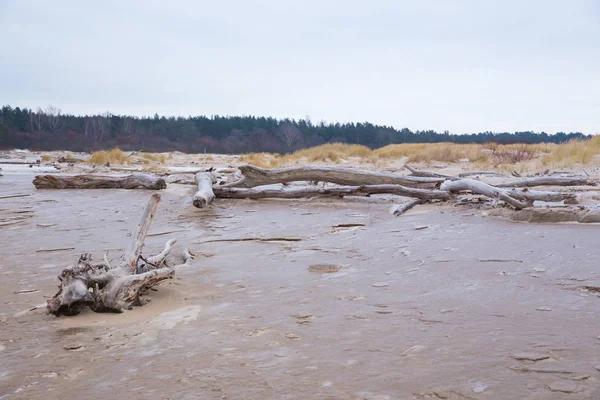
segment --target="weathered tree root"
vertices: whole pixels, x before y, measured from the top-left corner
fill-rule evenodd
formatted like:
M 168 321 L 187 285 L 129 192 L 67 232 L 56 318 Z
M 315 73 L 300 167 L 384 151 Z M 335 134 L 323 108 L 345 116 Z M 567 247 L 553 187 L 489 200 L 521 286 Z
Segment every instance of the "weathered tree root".
M 176 268 L 191 263 L 192 257 L 188 250 L 184 251 L 184 260 L 183 264 L 171 267 L 166 265 L 165 261 L 173 245 L 176 241 L 172 239 L 167 242 L 163 251 L 158 255 L 145 259 L 142 255 L 142 250 L 147 232 L 154 217 L 160 200 L 160 194 L 153 194 L 150 199 L 138 224 L 129 248 L 124 252 L 118 265 L 112 267 L 106 255 L 103 263 L 93 264 L 90 253 L 82 254 L 76 266 L 64 269 L 59 277 L 60 283 L 58 292 L 47 303 L 47 312 L 56 316 L 78 314 L 87 306 L 97 312 L 119 312 L 137 306 L 143 305 L 143 301 L 140 297 L 145 291 L 161 282 L 174 276 Z

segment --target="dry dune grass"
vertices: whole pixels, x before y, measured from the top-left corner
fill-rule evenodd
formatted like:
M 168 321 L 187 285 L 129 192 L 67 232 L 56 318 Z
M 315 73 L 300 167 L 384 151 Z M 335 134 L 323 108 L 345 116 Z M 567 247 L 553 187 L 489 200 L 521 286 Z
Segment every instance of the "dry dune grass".
M 434 161 L 441 162 L 456 162 L 462 160 L 467 160 L 473 162 L 480 162 L 488 160 L 488 153 L 482 145 L 469 144 L 439 143 L 408 143 L 404 144 L 393 144 L 374 150 L 374 155 L 380 158 L 387 159 L 401 158 L 406 157 L 406 162 L 430 162 Z
M 150 163 L 158 163 L 162 164 L 166 162 L 167 156 L 163 154 L 156 153 L 137 153 L 133 156 L 130 156 L 118 148 L 111 149 L 113 150 L 95 152 L 88 158 L 87 163 L 97 165 L 102 165 L 108 162 L 115 165 L 121 165 L 126 163 L 130 164 L 135 162 Z
M 266 153 L 252 153 L 241 155 L 238 161 L 261 167 L 278 167 L 286 165 L 295 164 L 306 161 L 309 162 L 330 162 L 337 163 L 344 159 L 352 157 L 366 158 L 372 155 L 373 151 L 366 146 L 358 145 L 352 145 L 340 143 L 331 143 L 300 150 L 290 154 L 282 156 L 278 154 Z
M 291 155 L 294 158 L 298 159 L 303 157 L 312 162 L 317 161 L 331 161 L 336 162 L 341 159 L 345 159 L 351 157 L 359 157 L 364 158 L 369 156 L 372 154 L 372 150 L 366 146 L 354 144 L 334 143 L 331 143 L 297 151 Z
M 596 156 L 600 155 L 600 135 L 588 140 L 573 140 L 557 146 L 550 152 L 542 157 L 542 161 L 544 165 L 558 166 L 563 167 L 575 164 L 589 164 L 595 161 L 597 164 L 599 161 Z
M 255 166 L 265 168 L 272 168 L 280 166 L 280 162 L 279 161 L 281 157 L 279 154 L 275 154 L 262 152 L 263 153 L 250 153 L 239 156 L 238 161 L 242 163 L 246 163 Z
M 117 148 L 107 151 L 101 151 L 95 152 L 88 158 L 87 162 L 91 164 L 102 165 L 108 162 L 111 164 L 124 164 L 128 159 L 128 155 L 121 150 Z
M 167 156 L 163 154 L 157 153 L 140 153 L 135 154 L 145 160 L 157 163 L 159 163 L 163 164 L 167 160 Z
M 576 164 L 587 164 L 598 161 L 600 150 L 600 135 L 588 140 L 576 140 L 561 144 L 546 143 L 538 144 L 517 144 L 503 145 L 495 143 L 479 144 L 431 143 L 416 143 L 394 144 L 374 150 L 364 146 L 339 143 L 332 143 L 301 150 L 285 156 L 268 153 L 251 153 L 240 156 L 239 161 L 266 168 L 310 162 L 338 163 L 353 157 L 358 158 L 364 163 L 371 163 L 378 168 L 395 159 L 408 163 L 453 162 L 468 161 L 483 167 L 487 166 L 507 170 L 524 171 L 530 169 L 539 169 L 549 165 L 565 167 Z

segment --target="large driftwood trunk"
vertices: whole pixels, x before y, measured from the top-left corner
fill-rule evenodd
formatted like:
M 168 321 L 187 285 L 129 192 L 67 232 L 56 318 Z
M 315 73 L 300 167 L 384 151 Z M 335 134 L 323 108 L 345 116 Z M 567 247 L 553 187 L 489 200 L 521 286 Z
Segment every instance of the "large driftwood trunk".
M 227 187 L 235 187 L 250 188 L 265 185 L 298 181 L 319 181 L 351 186 L 364 185 L 371 185 L 392 184 L 413 187 L 432 187 L 443 182 L 445 178 L 419 177 L 369 171 L 357 169 L 337 167 L 315 166 L 308 166 L 268 169 L 247 165 L 238 167 L 244 177 L 240 180 L 222 186 Z
M 210 172 L 200 172 L 195 175 L 195 180 L 197 184 L 198 188 L 197 192 L 193 195 L 193 205 L 197 208 L 203 208 L 208 205 L 212 202 L 215 196 L 213 192 L 213 185 L 216 181 L 216 176 Z
M 518 181 L 509 182 L 497 184 L 494 186 L 499 187 L 523 187 L 546 186 L 595 186 L 595 183 L 590 181 L 585 178 L 559 177 L 545 176 L 541 176 Z
M 399 185 L 384 184 L 380 185 L 347 186 L 331 187 L 305 187 L 276 189 L 254 188 L 244 188 L 214 187 L 213 190 L 217 198 L 250 199 L 279 198 L 292 199 L 320 196 L 340 197 L 347 196 L 368 196 L 374 194 L 392 194 L 401 196 L 417 198 L 423 201 L 434 200 L 446 200 L 450 199 L 449 193 L 445 191 L 421 189 L 406 187 Z
M 150 174 L 134 174 L 123 176 L 101 175 L 76 175 L 72 176 L 62 175 L 40 175 L 35 177 L 33 183 L 37 189 L 141 189 L 158 190 L 166 188 L 166 183 L 164 179 Z
M 173 277 L 178 266 L 168 267 L 165 261 L 175 240 L 171 239 L 160 254 L 146 259 L 142 256 L 142 250 L 147 232 L 154 217 L 160 200 L 160 194 L 154 194 L 150 199 L 132 237 L 132 241 L 117 265 L 112 266 L 106 256 L 103 263 L 92 264 L 91 254 L 82 254 L 76 266 L 64 269 L 59 277 L 60 283 L 58 292 L 47 303 L 47 311 L 55 316 L 79 314 L 86 306 L 97 312 L 120 312 L 145 303 L 140 296 L 147 290 L 165 280 Z M 187 248 L 184 252 L 184 263 L 180 265 L 187 265 L 191 260 L 191 256 Z

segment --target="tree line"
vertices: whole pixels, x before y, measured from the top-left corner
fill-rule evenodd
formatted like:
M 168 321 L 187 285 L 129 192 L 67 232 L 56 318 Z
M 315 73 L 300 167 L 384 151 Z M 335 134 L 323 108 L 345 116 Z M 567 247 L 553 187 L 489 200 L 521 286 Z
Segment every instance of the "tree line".
M 31 109 L 7 106 L 0 108 L 0 149 L 25 148 L 35 150 L 55 150 L 88 151 L 118 147 L 125 150 L 164 151 L 180 151 L 188 153 L 199 153 L 203 152 L 233 154 L 252 152 L 264 152 L 285 153 L 308 147 L 335 142 L 359 144 L 374 148 L 382 147 L 389 144 L 450 142 L 457 143 L 560 143 L 573 139 L 581 139 L 590 137 L 579 132 L 569 133 L 559 132 L 551 135 L 545 132 L 504 132 L 500 133 L 484 132 L 459 135 L 446 132 L 440 133 L 432 130 L 414 131 L 404 128 L 399 130 L 389 126 L 367 123 L 312 123 L 310 119 L 277 119 L 269 117 L 241 116 L 215 116 L 162 117 L 156 114 L 152 117 L 139 117 L 107 113 L 82 116 L 63 114 L 59 108 L 50 106 L 45 109 Z

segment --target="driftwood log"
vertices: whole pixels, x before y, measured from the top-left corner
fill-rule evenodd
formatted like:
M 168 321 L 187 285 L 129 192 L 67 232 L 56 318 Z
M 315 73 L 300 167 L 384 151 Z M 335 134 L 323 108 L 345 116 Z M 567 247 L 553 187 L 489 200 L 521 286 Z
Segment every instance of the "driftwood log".
M 334 183 L 334 184 L 351 186 L 392 184 L 413 187 L 426 187 L 431 188 L 443 182 L 446 178 L 432 177 L 420 177 L 378 172 L 349 168 L 320 166 L 308 166 L 266 169 L 248 165 L 238 167 L 243 176 L 240 180 L 223 185 L 225 187 L 233 187 L 250 188 L 258 186 L 296 181 L 313 181 Z
M 41 159 L 31 160 L 14 159 L 10 159 L 8 160 L 0 160 L 0 164 L 17 165 L 36 165 L 41 163 Z
M 523 187 L 546 186 L 595 186 L 595 183 L 585 178 L 559 177 L 547 176 L 540 176 L 517 181 L 507 182 L 494 185 L 497 187 Z
M 166 184 L 164 179 L 150 174 L 133 174 L 124 176 L 104 175 L 96 175 L 89 174 L 85 175 L 75 175 L 71 176 L 63 175 L 40 175 L 35 177 L 33 183 L 37 189 L 141 189 L 158 190 L 166 188 Z
M 193 205 L 197 208 L 203 208 L 208 205 L 212 202 L 215 196 L 213 192 L 213 185 L 216 181 L 216 177 L 213 173 L 209 172 L 200 172 L 195 175 L 195 180 L 197 184 L 198 188 L 197 192 L 193 195 Z
M 306 187 L 274 189 L 260 188 L 236 188 L 217 186 L 212 188 L 217 198 L 248 199 L 281 198 L 288 199 L 293 199 L 320 196 L 340 197 L 349 196 L 369 196 L 373 194 L 391 194 L 419 199 L 423 201 L 436 200 L 450 200 L 450 194 L 446 191 L 422 189 L 407 187 L 400 185 L 383 184 L 379 185 L 345 186 L 319 187 Z
M 167 266 L 165 261 L 175 240 L 169 240 L 160 254 L 146 259 L 142 255 L 142 250 L 149 227 L 156 213 L 160 198 L 160 194 L 153 194 L 150 199 L 144 211 L 133 235 L 131 243 L 116 265 L 111 265 L 106 255 L 102 263 L 93 264 L 89 253 L 81 255 L 76 266 L 64 269 L 58 278 L 60 281 L 59 290 L 47 303 L 47 311 L 55 316 L 79 314 L 87 305 L 95 312 L 121 312 L 127 309 L 144 304 L 144 300 L 140 297 L 145 291 L 161 282 L 174 276 L 176 268 L 190 263 L 192 258 L 188 250 L 184 250 L 184 263 L 177 266 Z
M 509 196 L 518 200 L 533 201 L 555 202 L 559 202 L 568 200 L 572 204 L 577 203 L 577 194 L 572 192 L 560 192 L 538 191 L 530 190 L 527 188 L 515 188 L 505 191 Z

